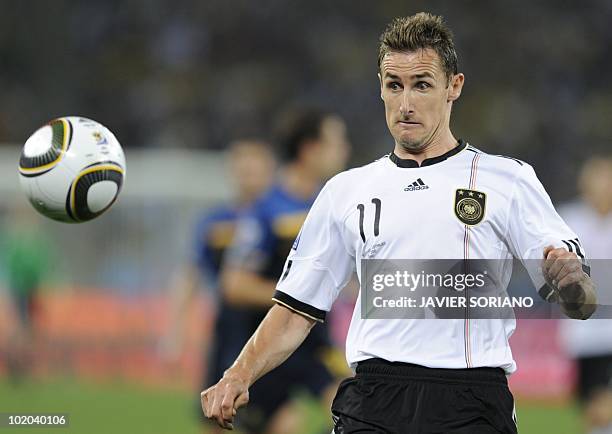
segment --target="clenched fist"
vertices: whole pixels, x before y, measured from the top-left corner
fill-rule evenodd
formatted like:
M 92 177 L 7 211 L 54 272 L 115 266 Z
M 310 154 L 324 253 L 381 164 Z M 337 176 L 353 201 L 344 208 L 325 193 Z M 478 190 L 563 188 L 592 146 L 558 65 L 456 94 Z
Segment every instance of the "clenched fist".
M 579 319 L 585 319 L 591 316 L 595 309 L 596 305 L 596 299 L 593 285 L 589 276 L 584 272 L 582 263 L 575 253 L 570 252 L 563 248 L 556 248 L 549 246 L 544 249 L 543 253 L 544 259 L 542 268 L 545 279 L 555 289 L 555 296 L 551 301 L 559 301 L 564 311 L 569 317 Z
M 201 402 L 202 408 L 206 417 L 217 422 L 220 427 L 231 430 L 233 429 L 233 420 L 238 408 L 247 404 L 249 399 L 248 382 L 241 376 L 228 370 L 219 382 L 201 393 Z
M 556 289 L 561 291 L 571 285 L 582 282 L 588 276 L 584 273 L 581 262 L 575 253 L 569 251 L 563 248 L 555 248 L 549 246 L 544 249 L 544 256 L 543 271 L 545 279 Z

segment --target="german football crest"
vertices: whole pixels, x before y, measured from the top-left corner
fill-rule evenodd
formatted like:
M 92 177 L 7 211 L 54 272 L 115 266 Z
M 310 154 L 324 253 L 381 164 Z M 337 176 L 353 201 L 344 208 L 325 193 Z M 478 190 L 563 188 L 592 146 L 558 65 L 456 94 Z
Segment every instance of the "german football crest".
M 476 225 L 481 222 L 485 214 L 486 200 L 486 194 L 479 191 L 468 189 L 457 189 L 455 194 L 454 209 L 455 214 L 461 222 L 467 225 Z

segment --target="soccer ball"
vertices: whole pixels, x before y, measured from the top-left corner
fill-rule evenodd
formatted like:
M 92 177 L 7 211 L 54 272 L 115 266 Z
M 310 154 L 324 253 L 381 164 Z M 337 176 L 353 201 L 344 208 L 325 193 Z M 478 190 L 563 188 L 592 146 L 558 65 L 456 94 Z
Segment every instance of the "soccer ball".
M 63 117 L 51 121 L 32 134 L 24 145 L 19 162 L 19 175 L 21 187 L 34 208 L 42 214 L 54 220 L 72 223 L 88 221 L 102 214 L 115 202 L 123 184 L 126 169 L 124 153 L 119 143 L 111 131 L 97 122 L 83 117 Z

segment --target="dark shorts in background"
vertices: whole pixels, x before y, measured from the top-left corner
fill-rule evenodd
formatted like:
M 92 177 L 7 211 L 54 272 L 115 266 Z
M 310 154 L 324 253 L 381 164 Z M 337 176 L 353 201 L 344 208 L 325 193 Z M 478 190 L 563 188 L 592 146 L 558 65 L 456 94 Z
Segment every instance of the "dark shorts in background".
M 358 364 L 355 377 L 344 380 L 340 386 L 332 407 L 336 434 L 376 433 L 411 434 L 517 434 L 514 411 L 514 399 L 509 389 L 504 371 L 498 368 L 446 369 L 434 369 L 410 364 L 386 362 L 380 359 L 371 359 Z
M 265 433 L 266 427 L 274 415 L 283 405 L 289 403 L 298 393 L 306 393 L 313 397 L 318 399 L 327 387 L 331 386 L 335 380 L 317 353 L 312 353 L 299 348 L 288 360 L 255 382 L 249 390 L 249 403 L 236 414 L 236 428 L 248 433 Z
M 296 394 L 305 393 L 317 398 L 336 381 L 323 361 L 322 355 L 330 345 L 326 327 L 318 325 L 308 336 L 304 342 L 286 361 L 253 384 L 249 390 L 249 403 L 237 412 L 235 427 L 245 433 L 264 433 L 268 422 L 282 406 L 289 403 Z M 253 313 L 253 309 L 240 309 L 222 304 L 219 311 L 214 334 L 214 340 L 204 365 L 207 373 L 201 391 L 206 389 L 220 380 L 226 369 L 230 367 L 237 357 L 245 344 L 265 315 L 265 311 Z M 198 393 L 197 407 L 199 416 L 205 424 L 214 424 L 203 415 Z
M 612 389 L 612 355 L 602 355 L 604 356 L 588 357 L 577 359 L 578 375 L 578 393 L 579 399 L 583 402 L 592 398 L 593 395 L 602 390 L 607 389 Z

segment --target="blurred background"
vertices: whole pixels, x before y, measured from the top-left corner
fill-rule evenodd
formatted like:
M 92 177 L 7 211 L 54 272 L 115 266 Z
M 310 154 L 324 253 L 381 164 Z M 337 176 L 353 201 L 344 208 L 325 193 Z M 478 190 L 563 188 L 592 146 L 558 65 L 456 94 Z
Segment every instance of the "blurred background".
M 16 368 L 9 366 L 18 314 L 8 299 L 10 260 L 0 253 L 0 355 L 0 399 L 0 411 L 71 413 L 71 432 L 189 433 L 202 432 L 195 414 L 202 366 L 210 342 L 215 313 L 215 295 L 202 290 L 187 314 L 185 341 L 177 357 L 168 358 L 162 340 L 172 321 L 170 303 L 175 271 L 190 260 L 193 228 L 200 213 L 231 197 L 234 185 L 224 169 L 224 154 L 230 141 L 246 136 L 270 139 L 273 122 L 288 107 L 317 104 L 344 117 L 352 147 L 350 166 L 362 165 L 392 150 L 376 75 L 378 37 L 391 18 L 424 10 L 443 15 L 454 32 L 460 71 L 467 75 L 463 94 L 454 107 L 452 126 L 455 135 L 490 153 L 510 155 L 532 164 L 555 203 L 561 206 L 579 195 L 578 176 L 582 164 L 591 156 L 609 151 L 612 144 L 612 85 L 608 74 L 612 65 L 612 2 L 601 0 L 582 3 L 547 0 L 527 2 L 468 2 L 438 1 L 330 2 L 166 1 L 130 2 L 114 0 L 8 2 L 1 3 L 0 30 L 0 236 L 3 254 L 20 245 L 42 281 L 32 312 L 32 330 L 23 352 L 31 354 Z M 127 179 L 117 204 L 100 219 L 81 225 L 58 224 L 37 215 L 18 190 L 17 167 L 21 145 L 33 131 L 52 118 L 77 114 L 100 121 L 114 132 L 127 153 Z M 578 407 L 574 400 L 577 366 L 562 348 L 554 321 L 527 321 L 519 326 L 512 343 L 520 371 L 510 379 L 517 401 L 521 433 L 582 433 Z M 349 309 L 338 309 L 331 327 L 340 347 Z

